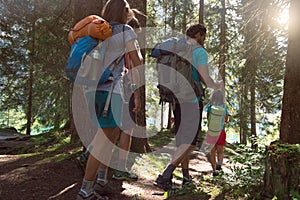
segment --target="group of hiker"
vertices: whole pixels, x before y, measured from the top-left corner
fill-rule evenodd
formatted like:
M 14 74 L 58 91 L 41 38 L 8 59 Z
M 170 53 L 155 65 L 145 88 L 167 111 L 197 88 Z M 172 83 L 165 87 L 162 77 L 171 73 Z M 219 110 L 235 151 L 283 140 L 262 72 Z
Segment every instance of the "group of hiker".
M 94 26 L 103 25 L 107 22 L 108 26 L 99 30 L 108 35 L 103 38 L 89 50 L 85 49 L 76 63 L 77 68 L 73 68 L 71 76 L 74 84 L 85 84 L 84 88 L 91 88 L 85 91 L 86 102 L 92 117 L 96 118 L 98 129 L 91 143 L 87 146 L 87 150 L 79 159 L 86 158 L 85 173 L 77 199 L 109 199 L 105 194 L 108 189 L 107 173 L 114 146 L 119 138 L 119 149 L 120 147 L 118 166 L 114 173 L 113 178 L 121 180 L 137 180 L 139 176 L 126 170 L 126 161 L 131 142 L 131 135 L 135 126 L 134 119 L 136 115 L 141 109 L 140 95 L 138 89 L 140 78 L 137 68 L 143 64 L 143 58 L 138 43 L 137 36 L 140 26 L 135 14 L 140 12 L 131 8 L 126 0 L 109 0 L 104 6 L 100 20 L 105 21 Z M 173 49 L 165 48 L 163 43 L 157 45 L 149 55 L 157 59 L 157 64 L 161 74 L 165 73 L 171 77 L 177 77 L 175 81 L 166 81 L 160 78 L 159 83 L 160 94 L 163 95 L 163 91 L 168 91 L 168 95 L 165 96 L 172 105 L 173 109 L 176 135 L 175 140 L 176 149 L 170 161 L 154 181 L 154 185 L 166 191 L 172 189 L 173 172 L 180 165 L 183 177 L 182 186 L 192 182 L 189 172 L 189 155 L 194 150 L 201 131 L 202 113 L 204 108 L 203 103 L 203 90 L 204 86 L 212 89 L 211 99 L 207 107 L 208 121 L 208 127 L 206 142 L 211 145 L 211 162 L 214 176 L 218 175 L 217 170 L 221 169 L 223 158 L 223 154 L 226 137 L 225 124 L 228 120 L 228 113 L 225 101 L 224 85 L 223 81 L 213 80 L 209 74 L 208 65 L 208 56 L 204 46 L 207 28 L 202 24 L 195 24 L 188 27 L 185 38 L 173 38 L 168 41 L 174 45 Z M 84 40 L 94 42 L 100 39 L 87 33 L 74 39 L 72 34 L 72 52 L 76 53 L 76 49 Z M 101 63 L 108 67 L 99 71 L 94 71 L 90 74 L 88 67 L 98 68 L 101 59 L 94 58 L 94 54 L 105 60 Z M 125 89 L 124 76 L 130 74 L 126 87 L 129 83 L 129 92 Z M 167 63 L 174 63 L 170 72 L 166 67 Z M 103 81 L 103 77 L 108 70 L 108 77 Z M 72 61 L 68 61 L 68 66 L 73 67 Z M 91 77 L 92 81 L 86 79 Z M 81 63 L 77 64 L 79 59 Z

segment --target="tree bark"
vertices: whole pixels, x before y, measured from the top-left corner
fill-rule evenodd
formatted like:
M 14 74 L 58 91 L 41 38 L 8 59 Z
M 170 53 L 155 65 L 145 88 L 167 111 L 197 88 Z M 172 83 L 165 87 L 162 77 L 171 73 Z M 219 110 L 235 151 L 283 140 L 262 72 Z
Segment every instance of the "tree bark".
M 169 131 L 172 127 L 172 122 L 171 117 L 172 119 L 172 113 L 173 109 L 172 108 L 172 104 L 171 103 L 167 104 L 169 105 L 168 112 L 168 118 L 167 129 L 169 129 Z
M 220 34 L 220 46 L 219 63 L 219 70 L 221 77 L 225 84 L 225 78 L 226 74 L 225 71 L 225 67 L 226 55 L 225 57 L 226 49 L 226 25 L 225 21 L 226 15 L 226 11 L 225 0 L 222 0 L 221 3 L 222 3 L 221 18 L 221 22 L 220 29 L 221 27 Z
M 143 129 L 145 130 L 135 129 L 133 135 L 139 135 L 139 137 L 133 137 L 132 140 L 131 150 L 139 153 L 150 152 L 151 150 L 148 140 L 146 136 L 146 128 Z M 141 111 L 138 113 L 137 118 L 137 124 L 142 127 L 146 127 L 146 112 L 145 107 L 146 97 L 145 86 L 143 86 L 139 88 L 139 89 L 141 105 Z M 147 0 L 133 1 L 135 0 L 128 0 L 128 4 L 129 3 L 131 8 L 135 8 L 142 12 L 143 14 L 147 14 Z M 141 47 L 145 47 L 146 41 L 146 32 L 144 29 L 138 36 L 138 41 Z M 141 27 L 145 28 L 146 26 L 146 17 L 139 15 L 135 16 L 137 17 L 141 25 Z M 144 84 L 145 82 L 145 71 L 143 70 L 140 75 L 140 79 Z M 145 53 L 146 55 L 145 49 L 141 49 L 142 54 L 145 59 Z M 139 131 L 139 133 L 136 132 Z
M 36 20 L 35 11 L 36 7 L 35 4 L 35 0 L 33 3 L 33 18 L 31 24 L 32 22 L 32 37 L 31 56 L 30 58 L 31 60 L 29 68 L 28 87 L 28 98 L 27 115 L 26 134 L 26 135 L 30 135 L 31 131 L 32 110 L 33 92 L 33 80 L 34 66 L 34 62 L 33 62 L 35 55 L 35 24 Z
M 272 199 L 275 195 L 279 199 L 291 199 L 291 191 L 300 192 L 300 167 L 299 169 L 300 161 L 300 147 L 294 145 L 282 144 L 272 144 L 267 148 L 266 153 L 265 171 L 264 180 L 264 196 Z
M 256 92 L 256 72 L 257 68 L 256 64 L 257 62 L 253 61 L 255 62 L 252 62 L 251 74 L 252 80 L 250 84 L 250 115 L 251 133 L 251 142 L 252 148 L 257 148 L 257 141 L 256 124 L 256 96 L 255 98 Z
M 72 5 L 73 7 L 73 17 L 74 21 L 73 24 L 75 24 L 86 16 L 94 14 L 97 15 L 101 15 L 101 13 L 103 6 L 103 0 L 91 0 L 84 2 L 80 0 L 74 0 Z M 78 132 L 74 123 L 73 115 L 72 117 L 70 114 L 70 118 L 69 120 L 71 124 L 70 125 L 71 141 L 74 142 L 79 140 L 79 137 Z M 86 107 L 86 103 L 83 96 L 81 97 L 83 98 L 77 100 L 77 107 L 81 107 L 81 108 L 84 112 L 87 108 Z M 95 127 L 91 126 L 89 126 L 90 128 L 87 127 L 86 131 L 87 133 L 85 134 L 89 134 L 95 132 Z M 90 119 L 86 118 L 87 119 L 81 119 L 86 121 L 82 123 L 85 124 L 90 124 Z M 72 94 L 71 92 L 70 97 L 72 100 Z M 69 88 L 73 90 L 73 87 Z M 71 107 L 73 106 L 72 104 Z
M 280 140 L 288 143 L 293 144 L 300 143 L 300 108 L 299 104 L 300 94 L 300 58 L 299 54 L 300 48 L 300 29 L 297 20 L 300 16 L 300 1 L 296 0 L 292 0 L 290 6 L 289 28 L 288 35 L 288 49 L 286 61 L 286 68 L 284 80 L 284 90 L 282 110 L 280 130 Z
M 204 0 L 199 0 L 199 23 L 203 24 L 204 22 Z
M 187 27 L 187 16 L 189 16 L 188 11 L 188 1 L 186 0 L 184 2 L 184 13 L 182 21 L 182 34 L 185 34 Z
M 286 63 L 286 70 L 284 80 L 284 92 L 282 110 L 280 130 L 280 144 L 271 144 L 267 150 L 266 167 L 264 183 L 265 192 L 265 196 L 272 198 L 275 194 L 278 199 L 291 199 L 291 192 L 294 191 L 300 193 L 300 149 L 299 145 L 293 145 L 300 143 L 300 108 L 298 104 L 300 96 L 300 59 L 299 55 L 300 45 L 300 28 L 297 23 L 297 20 L 300 16 L 300 1 L 296 0 L 291 0 L 288 36 L 288 49 Z M 283 143 L 289 143 L 287 144 L 281 144 Z
M 241 89 L 240 102 L 239 118 L 240 136 L 240 143 L 245 144 L 247 143 L 247 137 L 248 131 L 247 120 L 248 122 L 247 114 L 249 109 L 248 108 L 248 102 L 247 104 L 248 98 L 247 100 L 248 92 L 248 86 L 243 83 L 247 82 L 243 80 L 246 79 L 246 75 L 242 75 L 242 79 L 244 79 L 240 82 L 242 82 Z M 245 68 L 244 71 L 243 73 L 245 73 Z

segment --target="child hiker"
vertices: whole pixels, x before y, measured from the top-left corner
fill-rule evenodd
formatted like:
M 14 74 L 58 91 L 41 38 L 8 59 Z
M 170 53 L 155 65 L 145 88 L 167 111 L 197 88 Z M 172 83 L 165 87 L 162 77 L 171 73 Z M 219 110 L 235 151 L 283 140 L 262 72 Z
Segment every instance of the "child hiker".
M 228 111 L 227 107 L 224 102 L 225 98 L 224 97 L 224 92 L 220 90 L 215 90 L 212 95 L 210 102 L 207 109 L 208 129 L 206 136 L 206 139 L 207 143 L 211 145 L 210 158 L 211 165 L 213 170 L 213 176 L 217 176 L 218 174 L 217 170 L 221 170 L 224 154 L 224 147 L 226 143 L 226 139 L 225 124 L 228 120 Z M 216 155 L 217 157 L 217 164 L 216 161 Z

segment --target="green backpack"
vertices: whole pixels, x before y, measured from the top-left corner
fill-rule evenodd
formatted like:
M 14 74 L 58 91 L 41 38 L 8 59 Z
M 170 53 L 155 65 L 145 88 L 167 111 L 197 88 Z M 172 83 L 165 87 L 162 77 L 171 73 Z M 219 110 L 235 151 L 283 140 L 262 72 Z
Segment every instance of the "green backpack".
M 211 135 L 212 136 L 219 136 L 223 127 L 224 124 L 225 108 L 221 106 L 217 105 L 212 105 L 211 107 L 211 111 L 209 114 L 208 125 L 208 129 L 207 134 Z

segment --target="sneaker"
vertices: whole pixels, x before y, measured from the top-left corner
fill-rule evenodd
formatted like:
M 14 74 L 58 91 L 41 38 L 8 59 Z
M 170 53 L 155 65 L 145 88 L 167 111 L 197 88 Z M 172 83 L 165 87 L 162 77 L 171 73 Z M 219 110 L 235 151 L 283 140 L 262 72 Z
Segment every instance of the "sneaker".
M 112 178 L 113 178 L 117 180 L 122 180 L 133 181 L 137 181 L 138 179 L 138 175 L 135 174 L 127 171 L 123 171 L 115 170 Z
M 212 175 L 214 176 L 214 177 L 219 175 L 220 174 L 216 171 L 213 171 Z
M 76 200 L 108 200 L 110 199 L 106 196 L 96 195 L 95 193 L 91 193 L 91 194 L 86 196 L 86 194 L 82 191 L 80 191 L 77 196 Z
M 167 179 L 162 176 L 163 175 L 158 175 L 158 176 L 154 183 L 153 184 L 158 187 L 164 190 L 164 191 L 168 191 L 172 189 L 172 176 L 171 179 Z
M 217 164 L 216 166 L 216 170 L 221 170 L 222 169 L 221 165 Z

